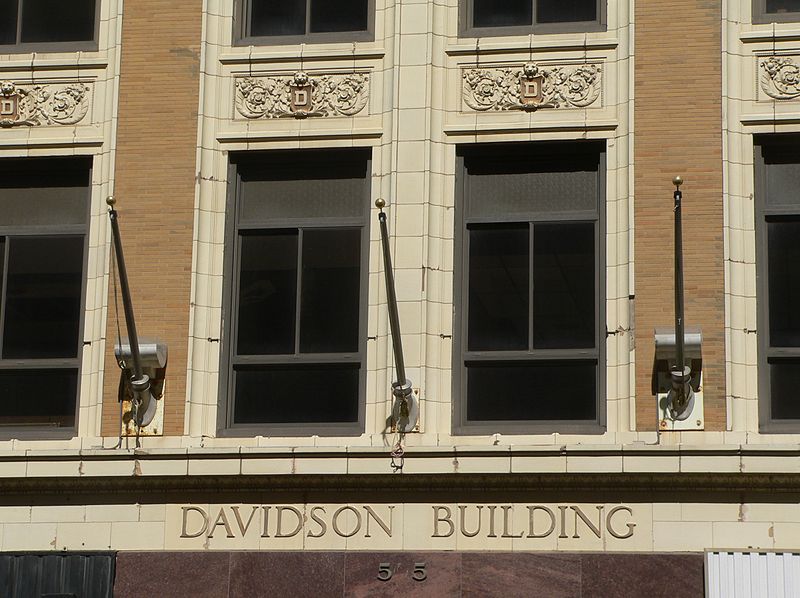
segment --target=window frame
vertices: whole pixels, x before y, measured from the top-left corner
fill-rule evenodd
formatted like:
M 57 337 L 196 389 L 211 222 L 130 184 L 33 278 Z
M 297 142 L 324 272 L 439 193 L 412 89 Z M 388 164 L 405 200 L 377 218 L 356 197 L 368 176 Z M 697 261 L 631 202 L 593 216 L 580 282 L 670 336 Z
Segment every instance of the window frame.
M 254 36 L 250 34 L 251 20 L 252 0 L 234 0 L 233 41 L 233 46 L 274 46 L 307 43 L 317 44 L 360 41 L 364 42 L 375 41 L 375 0 L 367 0 L 367 29 L 354 31 L 318 32 L 309 32 L 311 0 L 306 0 L 306 33 L 299 35 Z
M 777 148 L 792 148 L 800 159 L 800 153 L 797 149 L 800 137 L 797 133 L 784 133 L 778 134 L 754 135 L 755 229 L 757 313 L 758 391 L 759 431 L 771 433 L 797 433 L 800 428 L 800 419 L 776 419 L 772 417 L 771 387 L 769 363 L 770 358 L 800 358 L 800 347 L 772 347 L 770 339 L 769 306 L 769 263 L 767 222 L 795 217 L 800 219 L 800 203 L 795 206 L 767 206 L 767 188 L 766 165 L 763 153 L 764 147 Z
M 606 154 L 605 141 L 549 141 L 506 143 L 469 144 L 456 146 L 456 184 L 454 259 L 454 309 L 452 363 L 453 397 L 452 423 L 454 435 L 519 434 L 550 434 L 554 432 L 580 434 L 602 434 L 606 428 L 606 291 L 605 287 L 606 247 L 605 199 L 606 193 Z M 595 347 L 591 349 L 530 349 L 522 351 L 468 351 L 467 342 L 469 282 L 469 250 L 467 228 L 469 224 L 496 224 L 529 223 L 530 230 L 535 223 L 586 222 L 594 222 L 595 240 Z M 494 217 L 471 218 L 467 216 L 468 195 L 465 159 L 469 154 L 476 156 L 495 151 L 509 152 L 516 147 L 526 147 L 535 152 L 562 153 L 566 156 L 581 153 L 598 157 L 598 197 L 595 211 L 580 210 L 552 212 L 545 215 L 532 213 L 499 214 Z M 564 358 L 569 361 L 596 360 L 596 395 L 595 400 L 596 418 L 592 420 L 492 420 L 468 421 L 467 416 L 466 378 L 468 369 L 465 364 L 467 360 L 521 362 L 526 355 L 530 361 Z M 533 275 L 533 256 L 529 253 L 529 274 Z M 533 297 L 529 297 L 529 317 L 533 317 Z M 533 235 L 529 239 L 532 248 Z
M 512 36 L 517 36 L 533 34 L 544 34 L 601 32 L 607 30 L 607 0 L 596 0 L 598 18 L 594 21 L 568 22 L 536 24 L 536 0 L 530 0 L 532 4 L 532 25 L 520 25 L 485 27 L 476 27 L 472 26 L 474 13 L 474 0 L 460 0 L 459 5 L 459 35 L 466 38 Z
M 800 21 L 800 11 L 796 11 L 781 13 L 766 13 L 766 0 L 753 0 L 752 9 L 752 24 L 759 24 L 794 22 Z
M 325 436 L 358 436 L 364 433 L 366 402 L 368 294 L 369 288 L 369 267 L 371 176 L 372 157 L 370 148 L 278 150 L 232 153 L 229 164 L 226 217 L 221 339 L 221 364 L 219 380 L 218 419 L 218 435 L 225 437 L 246 437 L 266 434 L 281 437 L 318 435 Z M 238 335 L 238 305 L 237 292 L 239 288 L 240 266 L 241 231 L 253 230 L 310 229 L 324 230 L 361 227 L 360 256 L 358 351 L 349 353 L 314 353 L 302 354 L 296 345 L 294 355 L 282 354 L 267 356 L 239 356 L 235 355 Z M 327 153 L 327 162 L 335 161 L 333 154 L 339 154 L 341 161 L 353 160 L 361 153 L 365 157 L 366 165 L 361 206 L 362 211 L 359 217 L 323 218 L 285 218 L 270 220 L 252 221 L 241 227 L 240 213 L 242 186 L 241 169 L 276 156 L 286 159 L 291 156 L 313 155 Z M 327 422 L 235 424 L 233 420 L 235 405 L 235 394 L 233 369 L 236 365 L 261 364 L 313 365 L 315 363 L 359 364 L 357 408 L 357 420 L 352 422 Z M 310 167 L 298 162 L 298 174 Z M 298 295 L 295 306 L 300 305 Z
M 83 253 L 81 263 L 81 287 L 78 329 L 78 342 L 75 358 L 19 358 L 3 359 L 0 352 L 0 370 L 77 369 L 77 384 L 74 409 L 75 413 L 73 426 L 56 426 L 44 424 L 18 424 L 0 425 L 0 439 L 66 439 L 74 437 L 78 432 L 83 372 L 83 349 L 85 345 L 86 301 L 88 282 L 88 263 L 90 243 L 91 206 L 93 161 L 86 157 L 35 157 L 33 158 L 9 158 L 30 163 L 61 163 L 66 170 L 71 161 L 75 169 L 85 165 L 87 174 L 85 210 L 85 221 L 83 225 L 69 225 L 59 224 L 12 226 L 0 224 L 0 237 L 48 237 L 83 236 Z M 3 253 L 2 280 L 0 280 L 0 314 L 4 314 L 6 298 L 5 290 L 7 281 L 9 252 L 6 245 Z M 4 333 L 4 318 L 0 318 L 0 344 Z
M 55 53 L 81 51 L 99 51 L 99 34 L 101 10 L 101 5 L 104 0 L 95 0 L 93 34 L 91 40 L 52 42 L 22 42 L 18 41 L 14 44 L 0 45 L 0 54 L 19 54 L 37 52 L 51 52 Z M 18 4 L 16 35 L 16 39 L 20 40 L 22 21 L 20 17 L 25 0 L 17 0 Z

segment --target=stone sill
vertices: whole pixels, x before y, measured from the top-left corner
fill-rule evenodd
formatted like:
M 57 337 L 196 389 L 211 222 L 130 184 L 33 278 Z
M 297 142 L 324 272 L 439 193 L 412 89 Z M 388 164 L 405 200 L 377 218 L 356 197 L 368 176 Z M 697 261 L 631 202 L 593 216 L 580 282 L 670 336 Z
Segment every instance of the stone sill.
M 643 445 L 576 445 L 556 447 L 529 446 L 491 447 L 420 447 L 409 449 L 405 456 L 403 473 L 407 475 L 544 475 L 627 474 L 631 475 L 694 474 L 700 475 L 789 474 L 800 475 L 800 445 L 740 446 L 653 446 Z M 389 449 L 382 447 L 347 448 L 343 447 L 257 448 L 253 447 L 199 448 L 165 449 L 108 449 L 7 451 L 0 453 L 0 482 L 15 479 L 66 478 L 249 476 L 366 476 L 391 474 Z
M 385 48 L 367 45 L 357 42 L 346 44 L 321 44 L 317 47 L 304 44 L 302 50 L 298 47 L 286 47 L 276 50 L 266 50 L 262 47 L 250 46 L 235 47 L 219 56 L 219 63 L 226 65 L 238 65 L 261 64 L 307 61 L 328 61 L 354 59 L 366 60 L 373 59 L 382 59 L 385 54 Z
M 15 71 L 31 72 L 40 71 L 63 70 L 104 69 L 110 64 L 107 53 L 103 51 L 94 52 L 78 51 L 77 52 L 12 54 L 0 55 L 0 72 Z
M 776 41 L 793 41 L 800 40 L 800 29 L 797 28 L 795 23 L 789 23 L 785 24 L 775 24 L 775 27 L 771 24 L 754 25 L 754 29 L 742 32 L 739 37 L 743 43 L 754 43 Z
M 596 37 L 588 34 L 584 35 L 573 35 L 565 34 L 561 36 L 531 40 L 528 35 L 517 39 L 503 38 L 478 38 L 470 42 L 464 42 L 447 45 L 444 52 L 449 56 L 472 56 L 498 54 L 505 54 L 529 51 L 533 52 L 616 49 L 620 43 L 616 37 Z

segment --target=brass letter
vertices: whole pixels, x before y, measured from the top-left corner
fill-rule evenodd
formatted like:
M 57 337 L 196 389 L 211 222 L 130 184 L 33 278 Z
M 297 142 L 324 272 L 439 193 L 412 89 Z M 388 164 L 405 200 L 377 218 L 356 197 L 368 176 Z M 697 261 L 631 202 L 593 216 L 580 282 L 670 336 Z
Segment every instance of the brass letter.
M 320 506 L 313 506 L 310 511 L 310 518 L 316 523 L 320 526 L 320 531 L 318 534 L 314 534 L 309 530 L 306 537 L 319 538 L 324 536 L 327 531 L 327 526 L 324 520 L 321 519 L 316 516 L 316 511 L 319 510 L 325 513 L 325 508 Z
M 627 539 L 633 535 L 636 524 L 629 522 L 625 524 L 628 528 L 628 532 L 624 534 L 619 534 L 615 532 L 612 526 L 612 518 L 614 514 L 619 511 L 625 511 L 632 516 L 632 510 L 626 506 L 618 506 L 613 508 L 608 512 L 606 520 L 606 527 L 609 533 L 614 537 L 620 539 Z
M 392 535 L 392 530 L 393 512 L 394 506 L 389 506 L 389 522 L 388 526 L 381 520 L 370 506 L 364 506 L 366 514 L 366 524 L 365 537 L 371 537 L 369 531 L 369 526 L 370 516 L 372 516 L 378 524 L 391 539 Z
M 444 506 L 433 506 L 434 524 L 434 532 L 431 537 L 450 537 L 454 532 L 454 525 L 451 519 L 452 515 L 451 508 Z M 438 525 L 440 522 L 449 524 L 449 533 L 443 535 L 439 533 Z M 439 511 L 443 511 L 447 514 L 443 517 L 439 516 Z
M 303 524 L 303 515 L 298 509 L 292 506 L 277 506 L 277 524 L 275 538 L 283 538 L 292 537 L 298 533 L 301 529 Z M 282 516 L 284 511 L 290 511 L 294 513 L 297 518 L 297 523 L 296 528 L 289 533 L 284 533 L 282 529 Z
M 579 538 L 578 527 L 578 518 L 580 518 L 591 530 L 598 538 L 601 538 L 602 514 L 603 506 L 597 506 L 598 514 L 598 523 L 596 527 L 583 512 L 576 506 L 572 506 L 571 508 L 575 513 L 575 532 L 572 538 Z
M 235 537 L 229 524 L 227 517 L 224 512 L 224 507 L 221 507 L 213 525 L 211 527 L 208 537 L 212 539 L 218 525 L 223 525 L 226 530 L 226 534 L 228 538 L 233 538 Z
M 246 524 L 244 524 L 240 514 L 240 507 L 237 505 L 231 507 L 236 519 L 238 527 L 243 538 L 251 524 L 258 507 L 253 505 L 251 513 L 248 519 Z
M 334 530 L 339 536 L 347 538 L 347 537 L 351 537 L 359 531 L 361 526 L 361 514 L 353 507 L 348 505 L 337 509 L 332 518 L 332 525 Z M 349 533 L 343 533 L 338 526 L 338 518 L 343 511 L 351 511 L 356 516 L 356 527 Z
M 208 516 L 202 508 L 193 506 L 182 507 L 182 531 L 180 537 L 183 538 L 195 538 L 200 536 L 206 532 L 208 527 Z M 188 513 L 190 510 L 201 514 L 203 525 L 201 529 L 198 532 L 190 534 L 187 531 L 187 525 Z
M 533 506 L 528 506 L 529 514 L 529 531 L 528 538 L 544 538 L 549 536 L 554 530 L 556 526 L 556 518 L 554 512 L 547 507 L 540 505 L 535 505 Z M 546 512 L 549 516 L 551 520 L 550 527 L 544 533 L 540 534 L 534 533 L 534 512 L 538 510 Z

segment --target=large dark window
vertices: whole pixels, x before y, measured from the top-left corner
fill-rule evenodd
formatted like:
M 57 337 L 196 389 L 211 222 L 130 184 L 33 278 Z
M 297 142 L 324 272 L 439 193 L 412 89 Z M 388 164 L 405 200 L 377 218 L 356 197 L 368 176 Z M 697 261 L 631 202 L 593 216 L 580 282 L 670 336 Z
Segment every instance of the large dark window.
M 228 339 L 225 428 L 268 428 L 275 432 L 310 431 L 344 433 L 361 432 L 363 403 L 367 234 L 366 219 L 369 202 L 369 152 L 365 150 L 319 150 L 240 155 L 234 162 L 236 175 L 232 196 L 233 218 L 229 229 L 232 283 L 229 300 Z
M 604 155 L 602 145 L 595 143 L 530 143 L 462 147 L 459 151 L 461 197 L 459 202 L 460 264 L 456 322 L 457 335 L 454 362 L 456 398 L 456 429 L 461 432 L 512 431 L 600 431 L 604 418 L 602 411 L 602 286 L 600 282 Z
M 776 135 L 756 138 L 756 196 L 758 253 L 757 258 L 759 321 L 758 327 L 759 345 L 759 384 L 761 428 L 767 431 L 796 431 L 800 425 L 800 400 L 797 390 L 800 379 L 800 229 L 800 139 L 797 135 Z
M 754 0 L 753 7 L 753 23 L 760 23 L 777 22 L 788 21 L 796 21 L 800 20 L 800 0 Z
M 271 0 L 240 0 L 239 7 L 241 26 L 237 34 L 243 44 L 258 44 L 293 43 L 307 41 L 313 42 L 371 40 L 373 35 L 372 30 L 374 6 L 374 0 L 285 0 L 278 2 Z
M 90 181 L 88 159 L 15 159 L 0 161 L 0 257 L 0 426 L 27 426 L 74 427 L 75 421 L 80 357 L 87 213 Z
M 66 1 L 44 0 L 0 0 L 0 52 L 8 49 L 23 51 L 27 49 L 35 49 L 51 44 L 55 50 L 62 46 L 66 49 L 89 49 L 94 45 L 96 25 L 97 7 L 96 0 L 74 0 Z
M 605 0 L 570 0 L 566 2 L 562 0 L 462 0 L 461 9 L 462 33 L 467 36 L 482 36 L 526 34 L 532 32 L 570 32 L 601 30 L 605 21 Z

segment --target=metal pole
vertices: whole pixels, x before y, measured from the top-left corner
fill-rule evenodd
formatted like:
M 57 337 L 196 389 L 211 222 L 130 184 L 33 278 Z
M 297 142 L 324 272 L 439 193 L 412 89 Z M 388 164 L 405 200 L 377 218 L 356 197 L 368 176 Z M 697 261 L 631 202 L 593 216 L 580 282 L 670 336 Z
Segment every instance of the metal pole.
M 123 300 L 124 312 L 133 362 L 133 375 L 131 379 L 132 387 L 136 393 L 143 393 L 149 391 L 149 377 L 143 374 L 139 348 L 139 344 L 126 268 L 124 258 L 118 221 L 118 214 L 114 208 L 116 201 L 113 197 L 108 197 L 106 201 L 109 207 L 109 216 L 112 230 L 112 234 L 119 273 L 120 283 Z M 135 398 L 141 400 L 141 395 Z
M 404 387 L 407 382 L 406 378 L 398 312 L 393 271 L 390 254 L 386 214 L 382 210 L 385 204 L 382 200 L 377 200 L 376 204 L 380 211 L 378 216 L 380 225 L 381 233 L 387 294 L 387 299 L 392 340 L 399 384 Z

